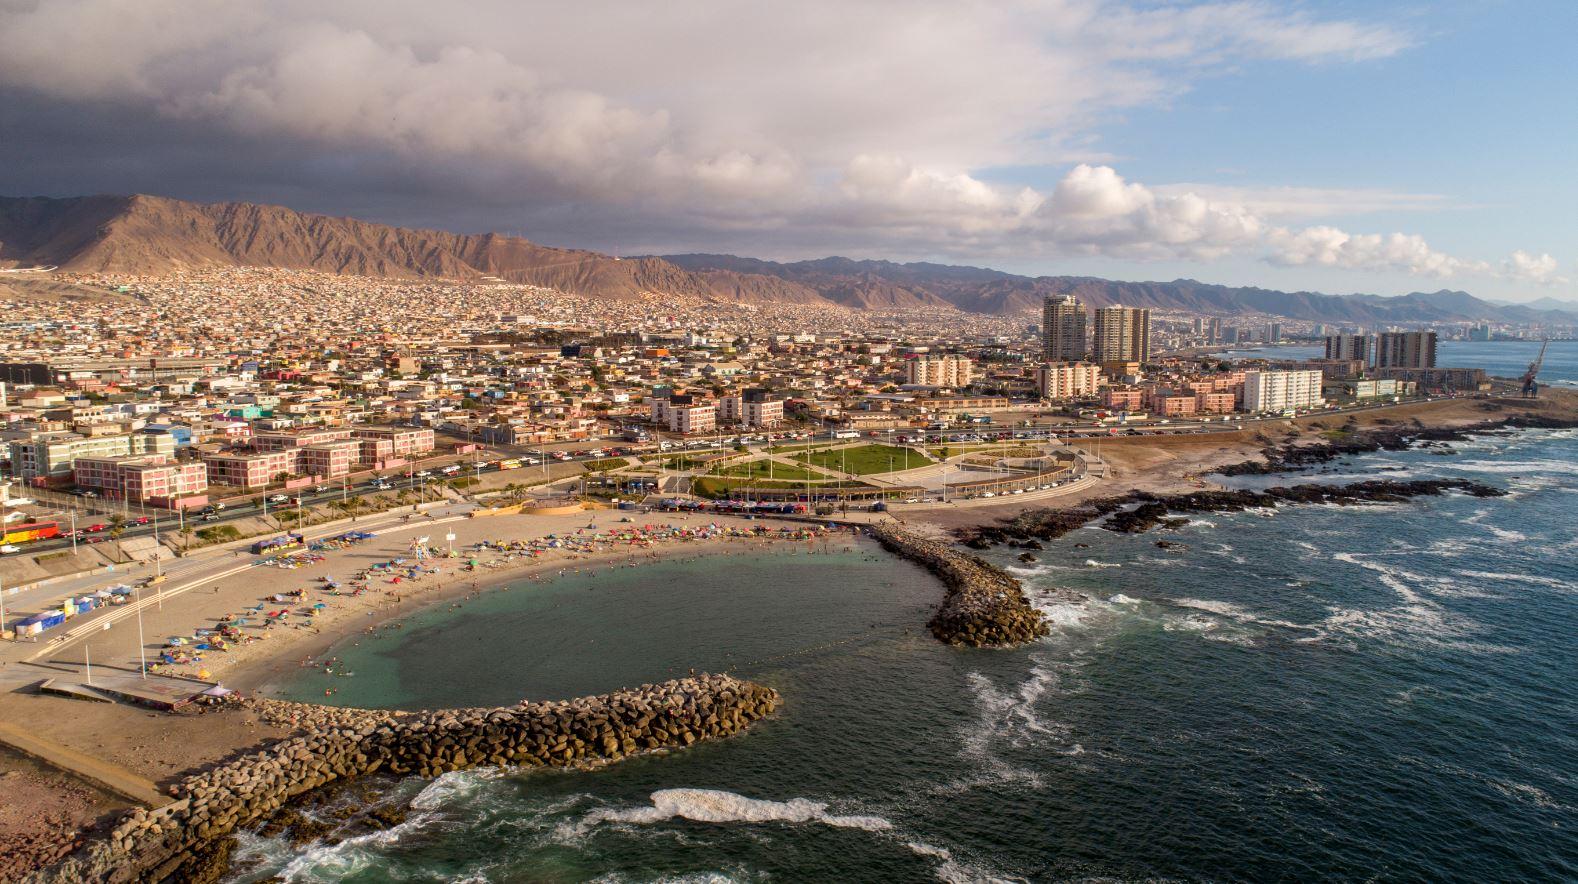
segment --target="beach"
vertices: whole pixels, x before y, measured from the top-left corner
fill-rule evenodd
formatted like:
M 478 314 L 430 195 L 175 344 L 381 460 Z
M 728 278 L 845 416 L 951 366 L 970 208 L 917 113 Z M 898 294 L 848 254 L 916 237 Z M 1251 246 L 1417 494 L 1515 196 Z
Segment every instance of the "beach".
M 198 587 L 144 613 L 142 628 L 151 672 L 218 681 L 231 689 L 250 690 L 310 661 L 335 642 L 397 622 L 402 617 L 432 605 L 464 606 L 467 595 L 508 587 L 527 589 L 533 582 L 612 568 L 638 567 L 644 562 L 675 555 L 713 555 L 773 542 L 780 535 L 798 535 L 812 527 L 807 524 L 687 513 L 597 511 L 564 516 L 517 515 L 456 520 L 438 525 L 422 516 L 344 548 L 311 552 L 296 550 L 216 582 L 212 590 Z M 91 658 L 98 663 L 134 670 L 141 664 L 135 629 L 118 628 L 91 639 Z M 225 642 L 226 650 L 197 651 L 197 630 L 225 627 L 228 617 L 236 637 Z M 160 664 L 160 651 L 191 653 L 193 663 Z M 75 662 L 84 657 L 81 645 L 60 655 Z M 428 542 L 420 559 L 413 547 L 424 537 Z M 159 648 L 179 636 L 184 645 Z M 497 548 L 473 549 L 482 542 Z

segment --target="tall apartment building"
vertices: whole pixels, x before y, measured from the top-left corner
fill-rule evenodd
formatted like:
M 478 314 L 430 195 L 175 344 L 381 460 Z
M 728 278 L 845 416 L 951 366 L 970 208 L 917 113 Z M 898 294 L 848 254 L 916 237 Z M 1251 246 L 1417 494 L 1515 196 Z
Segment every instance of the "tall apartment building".
M 737 424 L 747 427 L 770 427 L 782 422 L 784 415 L 783 400 L 773 398 L 765 389 L 750 388 L 737 395 L 722 397 L 718 403 L 718 421 Z
M 1339 334 L 1327 336 L 1325 340 L 1325 359 L 1332 360 L 1360 361 L 1367 365 L 1370 361 L 1370 337 L 1365 335 Z
M 1291 409 L 1304 409 L 1318 407 L 1323 403 L 1322 394 L 1323 374 L 1317 370 L 1296 370 L 1292 371 L 1249 371 L 1245 373 L 1244 388 L 1244 411 L 1251 413 L 1281 412 Z
M 1434 331 L 1419 332 L 1389 332 L 1380 334 L 1377 343 L 1375 363 L 1377 368 L 1427 369 L 1436 367 L 1437 335 Z
M 1100 368 L 1094 364 L 1082 362 L 1048 362 L 1037 367 L 1037 385 L 1041 398 L 1055 400 L 1094 395 L 1098 391 L 1100 383 Z
M 920 356 L 909 361 L 906 366 L 907 383 L 914 385 L 962 388 L 968 386 L 973 378 L 973 369 L 971 360 L 967 357 L 952 355 L 943 356 Z
M 1095 313 L 1094 332 L 1091 350 L 1092 360 L 1103 365 L 1117 363 L 1146 362 L 1149 357 L 1149 309 L 1112 306 L 1097 309 Z
M 685 434 L 710 432 L 716 428 L 716 407 L 710 403 L 693 403 L 689 404 L 672 404 L 668 410 L 667 425 L 671 432 Z
M 1044 360 L 1050 362 L 1073 362 L 1085 359 L 1089 352 L 1086 327 L 1087 317 L 1084 305 L 1073 295 L 1049 296 L 1044 299 L 1042 332 Z

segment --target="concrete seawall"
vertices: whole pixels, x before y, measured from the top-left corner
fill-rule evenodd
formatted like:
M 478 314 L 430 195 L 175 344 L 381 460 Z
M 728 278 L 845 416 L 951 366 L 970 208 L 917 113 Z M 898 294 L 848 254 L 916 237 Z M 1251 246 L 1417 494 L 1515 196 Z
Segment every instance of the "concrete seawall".
M 892 553 L 921 565 L 939 577 L 947 589 L 945 597 L 927 625 L 938 639 L 950 644 L 977 647 L 1007 647 L 1026 643 L 1048 634 L 1049 629 L 1041 613 L 1028 602 L 1018 581 L 1003 570 L 977 557 L 959 552 L 947 544 L 925 539 L 892 525 L 870 525 L 870 535 Z
M 268 718 L 295 723 L 309 731 L 182 781 L 171 790 L 178 800 L 156 810 L 138 809 L 128 814 L 105 838 L 93 842 L 62 863 L 28 878 L 34 882 L 213 881 L 226 867 L 231 833 L 268 818 L 295 798 L 332 783 L 379 772 L 427 776 L 483 765 L 558 766 L 596 765 L 651 750 L 684 747 L 699 741 L 730 736 L 772 713 L 782 701 L 775 690 L 724 675 L 703 675 L 595 697 L 496 708 L 416 713 L 344 709 L 263 701 L 258 704 Z

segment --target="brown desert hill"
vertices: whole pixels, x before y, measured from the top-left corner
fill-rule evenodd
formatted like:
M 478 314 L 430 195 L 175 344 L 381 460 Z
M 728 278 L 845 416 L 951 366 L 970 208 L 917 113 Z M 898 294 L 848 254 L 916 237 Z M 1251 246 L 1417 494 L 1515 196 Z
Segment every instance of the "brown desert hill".
M 872 310 L 930 308 L 1000 315 L 1034 313 L 1048 295 L 1076 294 L 1091 309 L 1115 304 L 1220 316 L 1267 315 L 1306 320 L 1373 324 L 1479 321 L 1570 323 L 1578 321 L 1578 310 L 1489 303 L 1459 291 L 1417 292 L 1399 296 L 1341 295 L 1225 286 L 1184 279 L 1162 282 L 1129 282 L 1078 276 L 1024 276 L 986 268 L 920 262 L 902 263 L 834 257 L 784 263 L 720 254 L 687 254 L 622 258 L 590 251 L 549 247 L 515 237 L 402 228 L 249 203 L 204 204 L 140 195 L 64 198 L 0 198 L 0 269 L 52 265 L 71 271 L 153 276 L 193 267 L 260 266 L 378 277 L 477 281 L 490 277 L 593 297 L 694 296 L 722 302 L 779 303 Z
M 632 298 L 647 294 L 685 295 L 737 302 L 785 302 L 834 306 L 810 288 L 781 278 L 718 270 L 690 271 L 658 258 L 623 259 L 590 251 L 545 247 L 524 239 L 493 234 L 468 235 L 387 226 L 353 219 L 303 213 L 282 207 L 242 203 L 203 204 L 146 195 L 69 198 L 0 198 L 0 267 L 55 265 L 64 271 L 151 275 L 206 267 L 259 266 L 386 278 L 435 278 L 473 281 L 488 277 L 597 297 Z

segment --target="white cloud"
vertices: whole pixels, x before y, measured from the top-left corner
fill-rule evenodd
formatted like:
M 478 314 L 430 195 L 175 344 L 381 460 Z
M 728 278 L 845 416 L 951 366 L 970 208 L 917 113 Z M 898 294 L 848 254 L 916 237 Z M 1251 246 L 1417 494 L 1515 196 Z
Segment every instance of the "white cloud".
M 1571 281 L 1566 277 L 1559 275 L 1559 262 L 1549 254 L 1534 255 L 1521 250 L 1516 250 L 1503 263 L 1501 269 L 1502 276 L 1512 280 L 1538 283 L 1544 285 L 1567 285 Z
M 0 0 L 0 85 L 90 109 L 100 102 L 145 109 L 152 122 L 211 129 L 301 155 L 302 164 L 352 170 L 381 163 L 481 202 L 550 214 L 564 207 L 611 227 L 772 230 L 802 242 L 840 239 L 911 254 L 1095 254 L 1137 258 L 1206 260 L 1243 253 L 1286 265 L 1382 270 L 1429 276 L 1486 273 L 1539 282 L 1561 280 L 1550 257 L 1517 253 L 1497 269 L 1437 252 L 1416 235 L 1354 235 L 1328 227 L 1286 227 L 1336 213 L 1441 207 L 1442 198 L 1381 191 L 1147 185 L 1122 179 L 1090 136 L 1092 122 L 1115 111 L 1167 100 L 1204 76 L 1257 60 L 1301 64 L 1352 63 L 1387 57 L 1410 46 L 1410 36 L 1383 23 L 1327 18 L 1267 0 L 1166 4 L 1112 0 L 1011 0 L 983 5 L 927 0 L 726 4 L 696 0 L 646 4 L 593 0 L 567 5 L 478 0 L 463 8 L 414 0 L 319 0 L 194 4 L 168 0 Z M 1046 191 L 993 180 L 978 170 L 1064 162 L 1073 152 L 1088 158 Z

